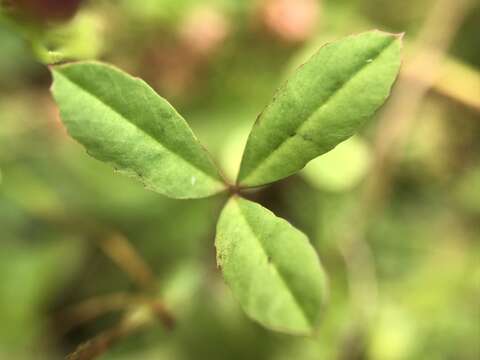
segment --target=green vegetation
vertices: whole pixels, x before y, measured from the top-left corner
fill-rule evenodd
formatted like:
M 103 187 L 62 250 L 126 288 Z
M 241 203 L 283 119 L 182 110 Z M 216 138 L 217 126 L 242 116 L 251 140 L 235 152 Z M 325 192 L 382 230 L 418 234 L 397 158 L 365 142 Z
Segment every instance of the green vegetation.
M 86 359 L 117 360 L 137 359 L 394 360 L 476 360 L 479 356 L 480 251 L 480 53 L 477 45 L 480 8 L 472 0 L 400 1 L 262 0 L 258 1 L 204 0 L 86 1 L 0 0 L 0 358 L 25 360 Z

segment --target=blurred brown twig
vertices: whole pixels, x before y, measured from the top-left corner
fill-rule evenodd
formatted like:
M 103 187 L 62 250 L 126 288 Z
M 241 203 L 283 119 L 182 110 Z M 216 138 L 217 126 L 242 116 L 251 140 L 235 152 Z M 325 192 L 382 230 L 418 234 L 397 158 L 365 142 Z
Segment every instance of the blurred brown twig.
M 367 181 L 364 204 L 370 209 L 381 200 L 385 198 L 385 194 L 388 190 L 390 181 L 390 168 L 409 135 L 414 123 L 415 116 L 422 104 L 423 100 L 438 78 L 449 47 L 469 8 L 472 0 L 438 0 L 424 24 L 412 47 L 412 54 L 405 61 L 393 94 L 382 112 L 379 122 L 374 143 L 375 158 L 370 177 Z M 412 80 L 411 74 L 422 74 L 422 82 Z
M 140 255 L 131 244 L 126 237 L 118 232 L 111 232 L 107 235 L 101 237 L 98 241 L 98 245 L 109 258 L 114 262 L 138 285 L 145 290 L 148 290 L 152 288 L 154 283 L 154 277 L 153 272 Z
M 391 180 L 390 169 L 409 134 L 414 122 L 415 117 L 426 95 L 438 79 L 442 63 L 449 47 L 471 4 L 471 0 L 438 0 L 428 16 L 419 34 L 412 47 L 412 53 L 405 61 L 394 91 L 380 118 L 374 144 L 374 161 L 370 175 L 365 184 L 357 210 L 353 217 L 354 223 L 353 230 L 339 243 L 340 251 L 345 260 L 352 301 L 352 305 L 359 317 L 345 339 L 346 346 L 352 338 L 361 340 L 363 332 L 367 329 L 376 312 L 378 290 L 373 255 L 369 245 L 365 238 L 367 230 L 386 199 Z M 364 350 L 363 346 L 348 346 L 359 353 L 341 354 L 341 358 L 357 358 Z M 414 79 L 420 75 L 421 81 Z
M 82 344 L 72 353 L 66 357 L 66 360 L 92 360 L 103 354 L 115 344 L 124 338 L 155 324 L 157 318 L 159 318 L 168 330 L 173 329 L 174 321 L 169 314 L 160 303 L 152 302 L 146 302 L 146 303 L 128 312 L 120 321 L 117 325 L 104 331 L 98 335 Z

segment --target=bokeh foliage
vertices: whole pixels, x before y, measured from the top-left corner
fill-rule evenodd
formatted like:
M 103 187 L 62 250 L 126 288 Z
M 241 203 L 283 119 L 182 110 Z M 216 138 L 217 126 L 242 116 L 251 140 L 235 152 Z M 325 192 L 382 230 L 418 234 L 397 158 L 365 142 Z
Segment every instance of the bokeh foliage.
M 175 327 L 169 331 L 156 319 L 115 343 L 102 359 L 419 359 L 475 359 L 479 358 L 480 319 L 480 110 L 456 95 L 473 80 L 460 70 L 447 94 L 434 87 L 426 94 L 388 172 L 382 173 L 390 186 L 369 199 L 364 195 L 376 156 L 376 143 L 383 119 L 381 114 L 349 145 L 331 151 L 328 161 L 310 164 L 305 172 L 249 195 L 306 232 L 319 253 L 329 278 L 329 302 L 317 333 L 308 339 L 274 334 L 247 320 L 215 267 L 213 243 L 216 218 L 226 198 L 219 196 L 203 200 L 173 201 L 149 191 L 131 180 L 114 174 L 109 167 L 89 157 L 79 145 L 66 136 L 48 90 L 51 80 L 44 62 L 94 58 L 110 62 L 142 78 L 177 107 L 212 154 L 232 178 L 251 125 L 282 80 L 323 42 L 376 27 L 393 32 L 405 32 L 406 50 L 419 51 L 412 46 L 438 0 L 412 1 L 293 1 L 177 0 L 119 1 L 85 1 L 77 15 L 67 22 L 50 24 L 14 20 L 2 14 L 0 22 L 0 359 L 57 359 L 74 350 L 78 344 L 114 326 L 137 306 L 131 303 L 65 330 L 65 319 L 58 315 L 70 306 L 101 295 L 144 293 L 102 248 L 102 240 L 112 232 L 123 234 L 153 271 L 155 288 L 145 294 L 163 301 L 175 318 Z M 448 61 L 455 61 L 478 77 L 480 58 L 478 43 L 479 5 L 470 5 L 447 51 Z M 286 3 L 288 17 L 278 10 L 279 3 Z

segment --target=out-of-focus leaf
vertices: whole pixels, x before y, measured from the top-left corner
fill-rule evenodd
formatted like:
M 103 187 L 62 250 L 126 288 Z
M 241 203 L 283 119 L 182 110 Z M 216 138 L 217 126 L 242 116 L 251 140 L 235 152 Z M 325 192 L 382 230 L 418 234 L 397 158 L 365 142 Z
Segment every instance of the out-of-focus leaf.
M 127 75 L 116 68 L 98 63 L 88 62 L 52 67 L 54 81 L 52 91 L 60 108 L 61 116 L 71 136 L 85 146 L 90 155 L 98 159 L 112 164 L 121 172 L 140 179 L 148 188 L 173 198 L 199 198 L 209 196 L 222 191 L 224 187 L 215 166 L 197 140 L 185 121 L 166 100 L 157 95 L 145 82 Z
M 32 61 L 30 58 L 30 52 L 19 33 L 15 31 L 2 21 L 0 16 L 0 41 L 1 49 L 3 54 L 8 54 L 8 56 L 0 56 L 0 84 L 3 86 L 9 86 L 18 82 L 17 77 L 23 72 L 27 72 L 32 65 Z
M 0 272 L 1 276 L 0 287 L 0 340 L 0 358 L 19 358 L 23 355 L 27 356 L 29 350 L 39 340 L 44 322 L 42 309 L 46 304 L 73 273 L 77 269 L 83 254 L 81 243 L 68 238 L 68 241 L 43 245 L 18 246 L 10 242 L 2 243 L 2 250 L 0 254 Z
M 320 317 L 326 290 L 326 279 L 318 258 L 307 237 L 288 223 L 260 205 L 238 197 L 232 197 L 222 212 L 217 226 L 216 245 L 218 266 L 222 269 L 226 282 L 246 313 L 252 318 L 267 327 L 275 330 L 298 334 L 307 334 L 312 332 Z
M 347 191 L 357 185 L 366 174 L 368 170 L 370 162 L 370 153 L 367 143 L 360 138 L 355 136 L 340 144 L 328 153 L 310 162 L 301 173 L 306 180 L 311 184 L 321 189 L 336 192 Z
M 145 0 L 139 3 L 134 3 L 129 0 L 122 0 L 118 3 L 124 11 L 132 18 L 142 22 L 144 24 L 170 23 L 178 20 L 180 16 L 191 8 L 194 2 L 190 0 Z
M 386 304 L 381 309 L 378 321 L 373 329 L 372 340 L 369 351 L 371 359 L 378 360 L 387 359 L 396 360 L 412 358 L 412 354 L 415 343 L 415 334 L 416 330 L 415 323 L 411 317 L 411 314 L 392 304 Z
M 238 170 L 240 165 L 242 156 L 242 152 L 245 146 L 246 140 L 246 136 L 248 136 L 249 129 L 246 125 L 242 124 L 241 126 L 234 128 L 230 130 L 228 135 L 224 137 L 223 145 L 220 160 L 220 164 L 226 178 L 230 181 L 234 182 L 238 174 Z
M 328 151 L 354 134 L 374 113 L 384 102 L 397 75 L 400 65 L 401 36 L 377 31 L 372 31 L 325 45 L 282 86 L 257 120 L 248 139 L 238 179 L 239 185 L 249 187 L 264 185 L 293 174 L 302 168 L 312 159 Z
M 162 281 L 162 287 L 160 297 L 165 304 L 175 313 L 179 313 L 188 306 L 189 306 L 191 301 L 195 294 L 200 288 L 204 274 L 204 270 L 198 263 L 192 262 L 184 263 L 177 266 L 167 278 L 166 280 Z
M 9 168 L 8 173 L 4 174 L 5 179 L 4 181 L 2 195 L 9 199 L 31 214 L 37 215 L 42 214 L 57 215 L 63 213 L 65 210 L 60 198 L 54 187 L 40 178 L 30 169 L 20 166 Z
M 48 64 L 52 64 L 68 60 L 88 60 L 97 58 L 103 49 L 102 18 L 92 13 L 81 13 L 68 23 L 47 29 L 37 36 L 33 36 L 32 41 L 32 45 L 34 52 L 41 61 Z
M 465 208 L 465 209 L 475 213 L 480 214 L 480 164 L 468 171 L 459 181 L 454 194 L 459 204 Z

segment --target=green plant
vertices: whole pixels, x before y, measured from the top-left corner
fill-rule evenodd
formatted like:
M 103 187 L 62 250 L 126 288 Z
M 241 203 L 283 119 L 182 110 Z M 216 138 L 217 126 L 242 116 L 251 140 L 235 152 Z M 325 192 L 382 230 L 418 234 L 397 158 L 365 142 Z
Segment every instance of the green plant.
M 147 188 L 173 198 L 184 199 L 201 198 L 224 192 L 231 195 L 219 218 L 216 239 L 217 260 L 226 281 L 245 312 L 252 318 L 269 328 L 296 334 L 306 334 L 312 332 L 320 317 L 326 294 L 326 279 L 315 251 L 304 234 L 260 205 L 241 197 L 243 190 L 269 184 L 296 173 L 311 160 L 325 153 L 353 135 L 375 112 L 387 98 L 400 66 L 401 36 L 373 30 L 325 45 L 278 90 L 274 98 L 258 118 L 249 136 L 236 185 L 227 184 L 184 120 L 167 101 L 159 96 L 142 80 L 134 78 L 111 66 L 95 62 L 82 62 L 51 67 L 54 79 L 52 90 L 61 112 L 61 116 L 71 136 L 84 145 L 90 155 L 113 166 L 120 172 L 139 179 Z

